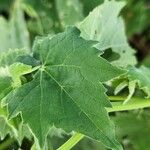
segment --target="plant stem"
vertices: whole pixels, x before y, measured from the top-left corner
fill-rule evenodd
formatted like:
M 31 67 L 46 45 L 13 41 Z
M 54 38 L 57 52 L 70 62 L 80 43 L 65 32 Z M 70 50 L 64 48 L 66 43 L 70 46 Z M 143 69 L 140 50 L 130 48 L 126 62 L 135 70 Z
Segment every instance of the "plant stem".
M 129 102 L 125 104 L 123 104 L 123 102 L 126 98 L 127 97 L 115 96 L 109 96 L 110 101 L 118 101 L 116 102 L 112 102 L 113 107 L 111 108 L 107 108 L 107 111 L 110 112 L 122 111 L 126 110 L 130 110 L 143 108 L 150 107 L 150 99 L 137 98 L 135 97 L 131 98 Z M 56 150 L 69 150 L 74 146 L 82 139 L 83 139 L 84 135 L 80 133 L 77 133 L 75 134 L 65 143 L 59 148 Z
M 107 111 L 110 112 L 123 111 L 128 110 L 139 109 L 143 108 L 150 107 L 150 99 L 145 99 L 135 98 L 131 98 L 131 99 L 128 103 L 124 104 L 121 102 L 112 102 L 113 107 L 111 108 L 107 108 Z
M 79 133 L 75 133 L 69 140 L 56 150 L 69 150 L 74 146 L 82 139 L 83 139 L 84 135 Z
M 109 100 L 112 101 L 124 101 L 126 98 L 127 97 L 117 96 L 108 96 Z

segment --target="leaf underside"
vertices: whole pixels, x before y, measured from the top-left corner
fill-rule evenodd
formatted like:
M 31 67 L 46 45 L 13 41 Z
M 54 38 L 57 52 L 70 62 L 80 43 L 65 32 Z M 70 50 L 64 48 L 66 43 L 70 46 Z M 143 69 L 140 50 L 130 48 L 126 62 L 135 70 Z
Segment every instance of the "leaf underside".
M 134 50 L 129 46 L 125 33 L 125 29 L 122 17 L 118 17 L 118 16 L 121 10 L 125 4 L 124 2 L 117 2 L 113 0 L 109 1 L 105 0 L 104 4 L 101 5 L 97 7 L 80 23 L 78 27 L 81 31 L 81 35 L 83 38 L 98 41 L 98 43 L 94 45 L 97 48 L 101 51 L 103 51 L 107 49 L 112 49 L 112 51 L 120 55 L 119 59 L 112 61 L 112 63 L 118 66 L 125 67 L 128 65 L 135 65 L 136 63 L 136 59 L 134 55 Z

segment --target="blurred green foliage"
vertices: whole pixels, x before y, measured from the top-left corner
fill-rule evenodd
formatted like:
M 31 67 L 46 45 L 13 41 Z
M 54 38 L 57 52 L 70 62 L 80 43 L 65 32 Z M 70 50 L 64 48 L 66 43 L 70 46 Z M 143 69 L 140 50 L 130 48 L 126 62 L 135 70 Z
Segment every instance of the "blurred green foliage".
M 103 2 L 103 0 L 0 0 L 0 41 L 4 43 L 0 47 L 0 51 L 7 50 L 10 48 L 8 47 L 17 48 L 23 47 L 30 50 L 33 39 L 37 36 L 45 35 L 50 34 L 52 35 L 59 32 L 63 31 L 68 25 L 72 25 L 77 24 L 85 18 L 89 13 L 94 8 Z M 129 40 L 132 46 L 138 49 L 137 54 L 140 64 L 150 67 L 150 12 L 150 0 L 126 0 L 127 6 L 122 10 L 120 15 L 122 15 L 125 21 L 126 27 L 126 32 Z M 117 130 L 117 136 L 124 146 L 125 150 L 149 150 L 150 146 L 150 116 L 148 110 L 141 110 L 143 111 L 124 112 L 115 114 L 115 118 L 112 113 L 112 118 L 116 124 Z M 85 138 L 77 144 L 77 146 L 72 150 L 105 150 L 101 143 Z M 52 139 L 52 145 L 56 148 L 62 144 L 71 136 L 64 134 L 61 130 L 57 137 L 49 135 L 47 140 Z M 0 116 L 0 131 L 1 135 L 5 137 L 7 133 L 11 132 L 6 120 Z M 26 133 L 23 133 L 21 138 L 29 132 L 27 130 Z M 3 141 L 2 136 L 1 138 L 0 146 Z M 16 8 L 16 2 L 20 3 Z M 4 82 L 6 80 L 0 81 L 0 82 Z M 20 145 L 15 143 L 18 147 Z M 138 34 L 138 40 L 136 39 Z M 142 54 L 142 60 L 140 59 Z M 29 140 L 32 140 L 31 136 Z M 27 143 L 31 143 L 28 140 Z

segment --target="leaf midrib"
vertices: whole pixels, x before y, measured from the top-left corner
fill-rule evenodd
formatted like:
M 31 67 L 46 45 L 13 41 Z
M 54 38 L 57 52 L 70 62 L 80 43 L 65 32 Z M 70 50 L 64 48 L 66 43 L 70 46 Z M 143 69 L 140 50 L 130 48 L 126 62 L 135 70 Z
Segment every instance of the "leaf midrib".
M 112 141 L 109 137 L 105 135 L 101 129 L 92 121 L 94 120 L 90 120 L 92 119 L 88 116 L 88 113 L 87 115 L 86 112 L 81 108 L 80 107 L 74 100 L 71 96 L 64 88 L 65 87 L 61 85 L 50 73 L 45 70 L 44 71 L 50 78 L 56 82 L 56 84 L 58 84 L 63 91 L 71 98 L 74 103 L 85 115 L 86 116 L 87 116 L 87 117 L 96 128 L 100 131 L 102 135 L 108 139 L 108 142 L 109 140 L 111 144 L 112 143 L 116 148 L 116 144 L 113 142 Z

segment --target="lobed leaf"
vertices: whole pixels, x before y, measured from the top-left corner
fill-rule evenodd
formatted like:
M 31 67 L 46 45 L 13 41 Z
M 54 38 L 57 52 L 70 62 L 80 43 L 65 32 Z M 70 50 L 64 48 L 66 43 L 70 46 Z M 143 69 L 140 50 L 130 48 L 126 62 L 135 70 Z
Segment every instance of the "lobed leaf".
M 41 66 L 35 74 L 34 79 L 30 82 L 25 84 L 11 92 L 6 98 L 5 100 L 8 104 L 9 116 L 13 117 L 21 112 L 24 122 L 28 124 L 41 146 L 43 147 L 46 136 L 50 128 L 54 126 L 62 129 L 68 132 L 74 131 L 82 133 L 90 137 L 100 141 L 108 147 L 114 149 L 122 149 L 119 143 L 115 140 L 114 127 L 108 117 L 105 107 L 111 107 L 110 103 L 105 93 L 106 91 L 102 84 L 102 83 L 118 76 L 125 72 L 113 66 L 101 57 L 99 55 L 99 51 L 92 47 L 93 43 L 92 41 L 87 41 L 79 37 L 80 33 L 75 27 L 70 27 L 64 32 L 51 37 L 47 36 L 36 40 L 33 47 L 34 52 L 33 57 L 41 62 Z

